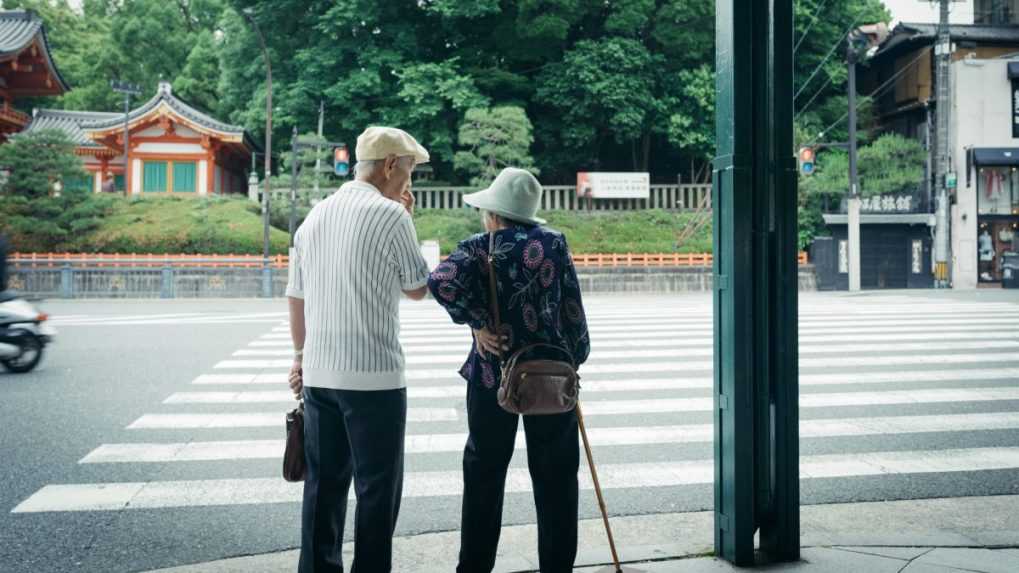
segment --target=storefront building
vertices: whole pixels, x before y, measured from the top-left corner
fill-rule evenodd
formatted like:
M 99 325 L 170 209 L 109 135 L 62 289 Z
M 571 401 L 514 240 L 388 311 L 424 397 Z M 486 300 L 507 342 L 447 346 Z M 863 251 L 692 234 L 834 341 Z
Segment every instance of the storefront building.
M 114 192 L 130 195 L 178 194 L 184 196 L 202 196 L 216 194 L 247 194 L 247 177 L 256 145 L 251 137 L 242 127 L 224 124 L 173 95 L 169 82 L 161 82 L 154 97 L 128 114 L 129 146 L 126 163 L 124 148 L 125 118 L 124 113 L 80 112 L 41 109 L 33 111 L 33 120 L 26 130 L 61 129 L 77 144 L 76 153 L 81 156 L 89 177 L 81 181 L 64 182 L 65 186 L 82 186 L 94 192 Z
M 950 179 L 950 279 L 953 289 L 1002 286 L 1011 252 L 1017 251 L 1015 234 L 1019 213 L 1019 71 L 1019 29 L 1010 13 L 980 11 L 979 24 L 954 24 L 949 28 L 952 41 L 952 63 L 950 69 L 949 146 L 952 175 Z M 936 148 L 935 130 L 937 109 L 933 51 L 937 25 L 904 23 L 897 26 L 869 60 L 867 68 L 862 72 L 861 93 L 874 92 L 874 124 L 869 127 L 878 133 L 893 132 L 919 140 L 933 157 Z M 929 200 L 934 186 L 932 163 L 928 161 L 923 189 Z
M 861 289 L 902 289 L 929 288 L 933 287 L 932 234 L 935 218 L 923 193 L 918 190 L 914 193 L 864 197 L 861 204 L 860 237 Z M 816 240 L 811 249 L 811 260 L 814 264 L 819 290 L 849 290 L 849 253 L 847 205 L 844 200 L 837 212 L 823 214 L 824 220 L 831 236 Z
M 1012 57 L 989 60 L 972 59 L 955 62 L 952 67 L 953 85 L 953 161 L 960 178 L 952 213 L 953 285 L 957 288 L 970 288 L 1001 285 L 1006 272 L 1006 261 L 1011 261 L 1010 253 L 1019 253 L 1019 127 L 1019 53 Z

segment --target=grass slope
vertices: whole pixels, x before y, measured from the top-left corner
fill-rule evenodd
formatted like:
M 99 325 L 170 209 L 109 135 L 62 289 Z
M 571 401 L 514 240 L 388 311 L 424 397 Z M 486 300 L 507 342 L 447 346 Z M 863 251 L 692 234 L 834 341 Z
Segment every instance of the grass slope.
M 82 232 L 70 235 L 54 250 L 74 252 L 182 254 L 262 254 L 263 228 L 258 206 L 240 198 L 154 197 L 143 197 L 134 199 L 120 199 L 110 202 L 106 212 L 102 214 L 97 225 Z M 285 254 L 289 243 L 287 233 L 276 229 L 271 229 L 270 240 L 272 254 Z
M 670 212 L 662 210 L 581 213 L 562 211 L 546 211 L 538 214 L 548 220 L 548 226 L 564 233 L 574 253 L 694 253 L 711 252 L 711 222 L 704 225 L 699 232 L 677 250 L 676 241 L 683 228 L 693 223 L 695 218 L 692 214 Z M 442 253 L 449 253 L 459 241 L 482 230 L 479 215 L 472 210 L 418 210 L 415 217 L 419 240 L 439 240 Z
M 50 211 L 40 206 L 14 230 L 7 229 L 16 249 L 25 252 L 33 251 L 177 254 L 261 254 L 263 230 L 259 207 L 244 198 L 149 196 L 140 198 L 98 197 L 86 201 L 89 224 L 75 214 L 66 213 L 71 221 L 60 224 L 67 229 L 54 237 L 52 231 L 44 241 L 44 224 Z M 710 222 L 677 251 L 676 241 L 681 231 L 696 219 L 693 215 L 657 210 L 582 213 L 550 210 L 541 214 L 549 220 L 549 226 L 566 234 L 572 250 L 577 253 L 628 253 L 711 252 Z M 451 252 L 458 242 L 482 230 L 479 216 L 474 210 L 466 209 L 452 211 L 419 209 L 414 216 L 419 240 L 439 240 L 443 254 Z M 271 252 L 275 254 L 287 252 L 288 239 L 286 231 L 271 228 Z M 286 218 L 282 216 L 273 219 L 278 225 L 286 225 Z M 0 216 L 6 206 L 0 200 Z M 6 227 L 0 219 L 0 230 Z

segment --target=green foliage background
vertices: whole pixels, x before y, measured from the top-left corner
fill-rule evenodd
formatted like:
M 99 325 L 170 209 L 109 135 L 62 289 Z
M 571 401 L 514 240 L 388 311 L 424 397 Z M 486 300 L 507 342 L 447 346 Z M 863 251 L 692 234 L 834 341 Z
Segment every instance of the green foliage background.
M 460 129 L 468 110 L 512 106 L 523 109 L 534 130 L 530 153 L 545 184 L 571 183 L 579 170 L 650 170 L 655 181 L 705 180 L 714 150 L 714 0 L 424 0 L 82 0 L 78 11 L 65 0 L 1 0 L 4 8 L 33 8 L 45 19 L 57 64 L 74 90 L 57 99 L 37 103 L 72 109 L 119 111 L 122 100 L 107 87 L 111 78 L 139 83 L 151 95 L 161 77 L 173 83 L 176 94 L 222 119 L 243 125 L 261 139 L 264 124 L 265 66 L 257 41 L 239 12 L 248 8 L 267 39 L 274 76 L 274 139 L 278 151 L 287 150 L 293 126 L 304 134 L 315 130 L 320 100 L 326 109 L 325 135 L 328 140 L 352 142 L 367 124 L 394 124 L 410 130 L 431 150 L 437 179 L 464 184 L 475 174 L 454 168 L 455 153 L 472 145 L 460 145 Z M 831 126 L 845 111 L 845 67 L 841 57 L 824 58 L 851 26 L 889 20 L 880 0 L 795 0 L 797 121 L 801 133 L 814 136 L 827 127 L 826 138 L 844 140 L 845 124 Z

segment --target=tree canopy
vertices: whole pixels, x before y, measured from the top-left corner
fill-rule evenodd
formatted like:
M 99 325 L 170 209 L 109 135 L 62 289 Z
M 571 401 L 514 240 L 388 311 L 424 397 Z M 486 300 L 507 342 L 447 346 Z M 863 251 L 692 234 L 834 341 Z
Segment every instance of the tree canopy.
M 247 10 L 266 38 L 274 79 L 274 139 L 278 151 L 287 149 L 294 125 L 303 134 L 315 129 L 320 101 L 325 107 L 325 138 L 351 142 L 366 125 L 388 123 L 408 129 L 431 151 L 437 179 L 462 182 L 474 174 L 455 168 L 461 128 L 470 109 L 521 108 L 534 126 L 530 154 L 545 183 L 571 182 L 578 170 L 649 170 L 656 181 L 706 179 L 714 149 L 714 0 L 366 0 L 82 0 L 78 9 L 65 0 L 2 0 L 5 8 L 34 8 L 46 21 L 56 62 L 73 89 L 62 97 L 40 103 L 65 109 L 121 110 L 122 99 L 108 88 L 111 78 L 139 83 L 149 95 L 161 79 L 173 83 L 176 94 L 225 121 L 241 124 L 260 138 L 265 120 L 265 64 L 259 44 L 241 13 Z M 880 0 L 796 0 L 796 121 L 801 140 L 823 133 L 831 140 L 844 139 L 845 83 L 843 35 L 855 26 L 889 19 Z

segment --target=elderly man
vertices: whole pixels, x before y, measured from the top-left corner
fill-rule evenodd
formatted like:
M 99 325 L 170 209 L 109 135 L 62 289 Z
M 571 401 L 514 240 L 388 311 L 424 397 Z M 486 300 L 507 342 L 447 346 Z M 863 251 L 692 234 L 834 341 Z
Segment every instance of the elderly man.
M 416 164 L 429 161 L 428 152 L 405 131 L 386 127 L 370 127 L 357 138 L 355 178 L 313 209 L 296 234 L 288 289 L 291 331 L 296 352 L 289 385 L 305 402 L 305 452 L 307 467 L 303 501 L 302 544 L 299 567 L 301 573 L 342 572 L 342 543 L 349 487 L 353 477 L 356 496 L 354 573 L 385 572 L 391 569 L 392 540 L 401 500 L 407 403 L 403 353 L 398 339 L 400 293 L 416 301 L 425 297 L 429 269 L 420 251 L 412 218 L 414 200 L 409 191 L 411 173 Z

